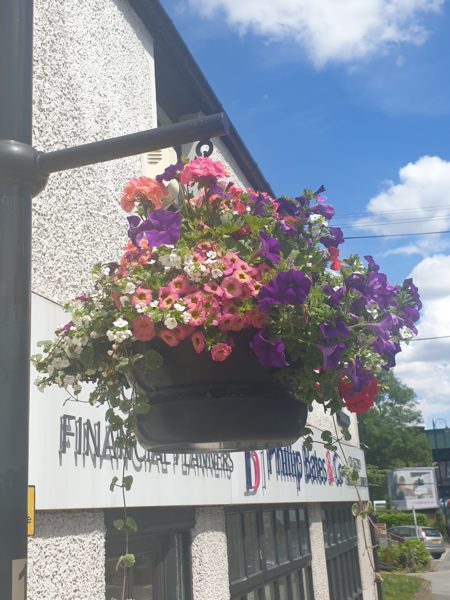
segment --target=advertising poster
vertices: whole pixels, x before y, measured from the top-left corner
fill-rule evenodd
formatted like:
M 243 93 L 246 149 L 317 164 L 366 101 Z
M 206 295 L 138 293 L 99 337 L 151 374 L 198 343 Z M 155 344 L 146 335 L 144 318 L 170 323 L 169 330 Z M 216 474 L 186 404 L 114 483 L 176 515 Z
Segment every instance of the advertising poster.
M 418 468 L 406 468 L 393 470 L 389 474 L 389 491 L 392 507 L 401 510 L 424 509 L 432 509 L 438 507 L 438 501 L 436 481 L 434 468 L 428 467 Z

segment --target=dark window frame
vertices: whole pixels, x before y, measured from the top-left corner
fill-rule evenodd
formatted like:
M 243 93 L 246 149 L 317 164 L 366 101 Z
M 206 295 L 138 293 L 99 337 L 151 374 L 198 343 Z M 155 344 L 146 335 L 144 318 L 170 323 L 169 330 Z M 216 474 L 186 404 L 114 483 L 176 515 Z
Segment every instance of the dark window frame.
M 263 600 L 265 595 L 263 589 L 268 585 L 272 586 L 274 600 L 279 600 L 280 596 L 276 582 L 285 577 L 287 584 L 287 599 L 292 600 L 291 577 L 292 573 L 301 573 L 305 570 L 311 570 L 311 546 L 309 534 L 309 522 L 307 506 L 287 504 L 283 505 L 234 506 L 226 508 L 226 520 L 230 516 L 240 515 L 241 536 L 244 540 L 244 513 L 256 513 L 257 517 L 258 541 L 258 549 L 260 556 L 260 571 L 251 574 L 247 573 L 247 561 L 245 545 L 241 544 L 244 551 L 243 560 L 243 568 L 244 576 L 237 580 L 230 582 L 230 590 L 231 598 L 237 600 L 253 592 L 259 600 Z M 277 564 L 268 568 L 264 542 L 264 528 L 263 515 L 267 512 L 271 513 L 275 545 L 275 553 Z M 297 524 L 301 554 L 303 545 L 301 536 L 307 531 L 308 537 L 307 546 L 308 552 L 296 558 L 292 554 L 291 537 L 289 523 L 289 511 L 293 509 L 297 510 Z M 285 535 L 287 548 L 287 561 L 280 563 L 279 550 L 277 546 L 276 534 L 275 511 L 283 511 Z M 312 585 L 311 573 L 307 573 L 306 577 L 309 585 Z M 299 508 L 304 510 L 304 520 L 300 519 Z M 232 551 L 228 543 L 228 553 Z M 228 522 L 227 524 L 227 536 L 228 534 Z
M 330 600 L 362 600 L 363 596 L 358 549 L 358 540 L 355 519 L 351 512 L 351 504 L 344 503 L 330 505 L 322 504 L 322 519 L 323 525 L 328 579 L 330 596 Z

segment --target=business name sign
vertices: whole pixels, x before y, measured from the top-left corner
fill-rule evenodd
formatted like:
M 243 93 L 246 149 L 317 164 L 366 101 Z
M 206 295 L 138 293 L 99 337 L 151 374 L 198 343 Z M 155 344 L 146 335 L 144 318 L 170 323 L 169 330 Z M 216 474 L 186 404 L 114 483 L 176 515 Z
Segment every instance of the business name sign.
M 170 454 L 149 452 L 138 446 L 126 452 L 115 447 L 114 434 L 105 419 L 105 409 L 93 407 L 86 401 L 72 401 L 60 388 L 49 388 L 43 395 L 32 385 L 30 412 L 30 479 L 37 488 L 36 509 L 72 509 L 122 507 L 122 497 L 119 489 L 110 492 L 110 483 L 113 477 L 120 477 L 124 460 L 126 475 L 133 475 L 133 485 L 127 496 L 127 505 L 133 506 L 224 505 L 248 503 L 339 501 L 352 501 L 357 499 L 356 489 L 346 481 L 343 465 L 347 462 L 358 465 L 361 477 L 360 494 L 366 499 L 364 456 L 360 449 L 344 445 L 345 452 L 333 453 L 324 449 L 321 443 L 315 443 L 311 452 L 300 441 L 289 447 L 258 452 Z M 62 308 L 38 296 L 33 296 L 32 309 L 32 340 L 47 339 L 64 320 Z

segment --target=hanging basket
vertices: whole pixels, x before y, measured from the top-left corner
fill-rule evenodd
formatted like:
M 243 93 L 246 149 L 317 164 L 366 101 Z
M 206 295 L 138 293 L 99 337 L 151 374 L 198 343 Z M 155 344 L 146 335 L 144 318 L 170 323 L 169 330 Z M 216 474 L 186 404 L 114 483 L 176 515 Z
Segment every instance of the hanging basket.
M 231 355 L 223 362 L 214 362 L 208 353 L 196 353 L 190 341 L 185 340 L 173 349 L 159 340 L 154 340 L 149 344 L 162 355 L 164 362 L 161 368 L 148 373 L 135 369 L 134 380 L 140 391 L 148 395 L 151 406 L 149 412 L 138 417 L 136 433 L 139 443 L 145 448 L 154 452 L 187 452 L 236 451 L 272 448 L 291 444 L 300 437 L 306 421 L 307 407 L 278 382 L 275 377 L 276 369 L 264 369 L 250 350 L 248 344 L 254 332 L 244 331 L 235 336 L 235 347 Z

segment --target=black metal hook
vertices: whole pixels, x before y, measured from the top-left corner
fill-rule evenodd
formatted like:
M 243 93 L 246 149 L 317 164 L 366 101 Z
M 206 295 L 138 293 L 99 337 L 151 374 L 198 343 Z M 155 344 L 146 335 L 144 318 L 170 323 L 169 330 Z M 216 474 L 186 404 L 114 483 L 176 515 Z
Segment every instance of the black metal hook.
M 209 140 L 200 140 L 196 146 L 196 156 L 199 157 L 207 157 L 211 156 L 212 153 L 214 148 L 213 143 Z M 206 145 L 207 149 L 203 151 L 203 149 Z

